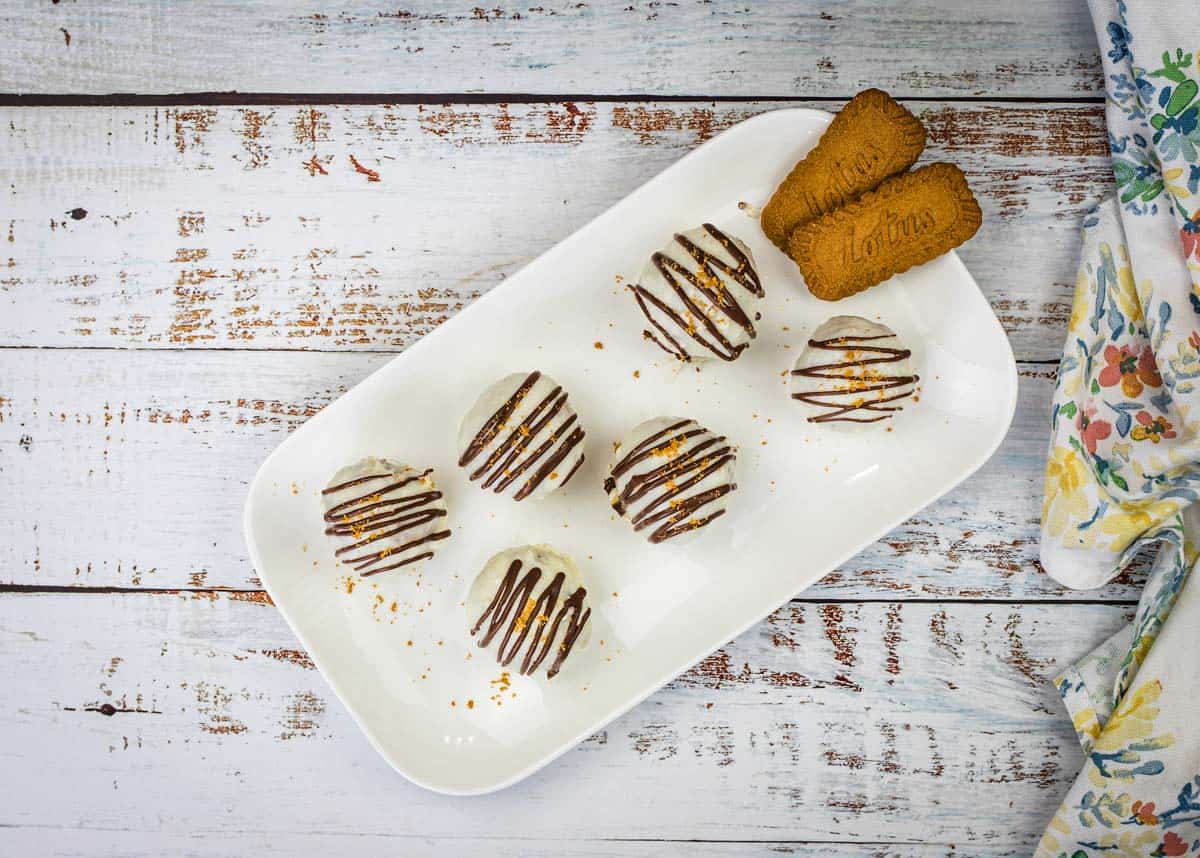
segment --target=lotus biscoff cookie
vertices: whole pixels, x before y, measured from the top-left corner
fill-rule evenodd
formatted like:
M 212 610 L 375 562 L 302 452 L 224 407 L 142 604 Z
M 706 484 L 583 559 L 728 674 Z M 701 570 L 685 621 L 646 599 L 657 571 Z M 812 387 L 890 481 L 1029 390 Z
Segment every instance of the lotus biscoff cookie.
M 766 235 L 780 248 L 786 250 L 789 236 L 796 227 L 832 210 L 871 189 L 890 176 L 908 169 L 918 158 L 925 146 L 926 131 L 919 121 L 904 107 L 880 89 L 868 89 L 855 96 L 832 121 L 814 149 L 791 170 L 762 211 L 761 224 Z
M 929 261 L 966 241 L 978 230 L 983 215 L 961 169 L 949 163 L 936 163 L 890 179 L 862 197 L 793 231 L 786 250 L 798 265 L 811 293 L 820 299 L 832 301 L 860 292 L 912 267 Z

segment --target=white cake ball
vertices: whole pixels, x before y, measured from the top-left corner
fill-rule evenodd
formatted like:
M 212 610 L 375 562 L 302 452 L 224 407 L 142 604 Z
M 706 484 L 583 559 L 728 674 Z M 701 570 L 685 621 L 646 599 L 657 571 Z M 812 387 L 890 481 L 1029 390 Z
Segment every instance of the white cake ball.
M 649 325 L 643 335 L 670 354 L 683 361 L 704 360 L 716 357 L 728 361 L 735 360 L 756 336 L 754 324 L 760 317 L 759 308 L 764 292 L 749 249 L 743 242 L 708 223 L 677 235 L 662 251 L 652 255 L 632 292 Z
M 519 501 L 527 497 L 540 498 L 566 484 L 584 462 L 584 431 L 568 401 L 567 393 L 551 377 L 535 372 L 510 374 L 486 389 L 462 422 L 458 439 L 459 465 L 468 469 L 471 480 L 479 480 L 482 488 L 505 494 Z
M 336 557 L 364 577 L 414 564 L 433 556 L 433 543 L 452 535 L 446 526 L 447 506 L 431 475 L 432 469 L 422 471 L 386 459 L 367 457 L 336 472 L 322 493 L 327 534 L 343 544 L 335 552 Z
M 547 545 L 526 545 L 502 551 L 490 558 L 472 585 L 466 603 L 471 635 L 476 637 L 480 647 L 493 649 L 499 664 L 505 667 L 515 662 L 518 672 L 529 676 L 545 665 L 547 679 L 556 676 L 568 657 L 587 646 L 590 639 L 590 609 L 586 603 L 587 592 L 573 560 Z
M 651 543 L 660 543 L 669 539 L 682 541 L 725 513 L 731 493 L 735 490 L 734 473 L 736 455 L 729 442 L 691 419 L 674 417 L 661 417 L 638 424 L 616 449 L 612 466 L 604 485 L 614 510 L 629 520 L 635 531 L 647 531 Z
M 815 330 L 796 362 L 791 374 L 791 397 L 804 407 L 808 422 L 843 426 L 888 425 L 914 393 L 919 379 L 913 369 L 910 351 L 888 326 L 855 316 L 834 316 Z

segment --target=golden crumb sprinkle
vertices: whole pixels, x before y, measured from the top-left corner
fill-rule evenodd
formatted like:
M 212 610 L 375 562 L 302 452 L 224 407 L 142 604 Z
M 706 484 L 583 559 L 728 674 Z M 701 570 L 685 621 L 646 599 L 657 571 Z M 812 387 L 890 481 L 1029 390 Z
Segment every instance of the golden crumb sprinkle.
M 407 646 L 410 647 L 414 646 L 413 645 L 413 642 L 410 638 L 407 642 Z
M 475 704 L 473 699 L 469 699 L 466 704 L 468 709 L 473 709 Z
M 601 350 L 604 348 L 604 344 L 598 340 L 594 344 L 594 348 L 597 350 Z
M 641 378 L 640 377 L 640 371 L 638 370 L 634 370 L 632 374 L 635 379 Z
M 666 444 L 656 447 L 650 453 L 656 457 L 674 458 L 681 453 L 684 445 L 683 441 L 679 439 L 674 439 Z
M 522 631 L 527 625 L 531 617 L 536 606 L 536 602 L 533 598 L 529 598 L 523 608 L 521 613 L 516 619 L 513 624 L 516 631 Z

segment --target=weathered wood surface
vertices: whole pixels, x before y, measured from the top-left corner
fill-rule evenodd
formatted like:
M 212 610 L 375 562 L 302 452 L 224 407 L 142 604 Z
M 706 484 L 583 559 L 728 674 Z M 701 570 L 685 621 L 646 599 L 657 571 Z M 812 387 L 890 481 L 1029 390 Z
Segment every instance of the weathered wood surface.
M 10 704 L 0 710 L 0 854 L 294 854 L 313 851 L 411 855 L 1025 855 L 1080 765 L 1080 751 L 1046 677 L 1124 623 L 1141 584 L 1136 573 L 1094 593 L 1064 592 L 1035 564 L 1046 412 L 1073 285 L 1081 214 L 1111 190 L 1095 39 L 1085 5 L 1070 0 L 726 3 L 695 0 L 484 7 L 366 2 L 306 8 L 275 0 L 256 3 L 56 2 L 0 5 L 0 94 L 240 92 L 300 94 L 238 105 L 234 96 L 90 99 L 113 107 L 31 107 L 64 101 L 37 97 L 0 110 L 0 661 Z M 269 603 L 243 553 L 239 510 L 254 467 L 282 437 L 384 361 L 705 139 L 745 117 L 776 107 L 841 105 L 757 97 L 841 99 L 870 84 L 907 98 L 932 131 L 928 155 L 962 164 L 985 207 L 985 228 L 962 251 L 1024 362 L 1017 422 L 997 457 L 975 477 L 539 775 L 499 795 L 469 800 L 433 796 L 403 782 L 370 749 Z M 645 101 L 644 94 L 742 100 Z
M 0 833 L 0 845 L 9 843 L 18 854 L 37 852 L 67 857 L 82 854 L 120 854 L 125 858 L 158 858 L 165 853 L 190 858 L 194 856 L 240 858 L 249 852 L 258 856 L 291 856 L 335 852 L 351 847 L 368 853 L 402 851 L 404 858 L 451 855 L 524 858 L 544 854 L 558 858 L 717 858 L 756 856 L 814 856 L 876 858 L 954 858 L 970 854 L 971 858 L 1026 858 L 1029 848 L 974 844 L 961 850 L 953 844 L 847 844 L 843 842 L 774 840 L 711 842 L 656 840 L 547 840 L 531 837 L 502 842 L 489 838 L 422 838 L 419 834 L 403 840 L 393 835 L 361 835 L 351 840 L 345 835 L 314 833 L 230 834 L 218 832 L 196 836 L 171 832 L 70 832 L 21 829 Z
M 434 838 L 495 840 L 496 849 L 520 852 L 525 840 L 578 838 L 577 855 L 604 851 L 598 840 L 745 840 L 885 843 L 957 845 L 960 855 L 1028 849 L 1076 772 L 1082 756 L 1054 691 L 1042 678 L 1126 622 L 1128 607 L 1092 605 L 793 604 L 784 608 L 529 781 L 490 797 L 457 799 L 433 795 L 403 782 L 371 749 L 294 642 L 281 616 L 262 600 L 237 594 L 9 594 L 0 600 L 0 655 L 6 665 L 6 705 L 0 712 L 0 747 L 8 776 L 0 780 L 0 845 L 24 844 L 21 854 L 50 853 L 62 833 L 89 829 L 124 854 L 124 844 L 179 843 L 185 835 L 238 835 L 237 847 L 278 835 L 284 845 L 314 834 L 340 852 L 355 846 L 399 848 L 384 836 L 423 848 Z
M 950 845 L 847 844 L 818 841 L 730 841 L 726 843 L 615 840 L 548 840 L 532 837 L 507 842 L 484 838 L 427 838 L 365 835 L 352 841 L 352 848 L 374 855 L 420 858 L 449 854 L 485 855 L 494 858 L 525 858 L 531 855 L 546 855 L 558 858 L 611 858 L 617 854 L 629 858 L 720 858 L 752 856 L 813 855 L 837 858 L 930 858 L 935 855 L 950 858 L 969 854 L 973 858 L 1002 858 L 1027 855 L 1028 850 L 1000 846 L 971 844 L 969 853 Z M 21 855 L 27 846 L 49 856 L 76 856 L 82 854 L 119 854 L 128 858 L 157 858 L 165 853 L 183 856 L 228 856 L 240 858 L 249 852 L 262 856 L 318 854 L 349 848 L 346 836 L 319 834 L 206 834 L 203 838 L 170 833 L 69 831 L 55 833 L 52 844 L 44 833 L 19 830 L 7 837 L 0 831 L 0 845 L 11 843 Z
M 0 181 L 6 204 L 0 212 L 0 345 L 365 350 L 400 350 L 716 132 L 752 114 L 792 103 L 560 103 L 542 104 L 142 108 L 0 108 Z M 1020 360 L 1058 358 L 1075 277 L 1081 216 L 1112 189 L 1103 119 L 1099 105 L 913 104 L 933 139 L 925 159 L 951 159 L 965 168 L 986 212 L 983 229 L 961 252 L 1005 326 Z
M 215 91 L 340 93 L 484 92 L 813 96 L 846 95 L 873 84 L 903 95 L 1079 96 L 1101 94 L 1096 43 L 1085 4 L 1069 1 L 916 0 L 894 5 L 861 0 L 835 3 L 776 0 L 736 3 L 707 0 L 525 3 L 487 7 L 447 2 L 400 5 L 388 0 L 360 0 L 314 6 L 288 2 L 220 3 L 97 0 L 85 3 L 6 4 L 0 11 L 0 32 L 7 34 L 0 58 L 0 93 L 134 93 Z
M 0 351 L 0 481 L 21 490 L 0 493 L 0 583 L 47 586 L 176 588 L 261 586 L 245 555 L 240 516 L 245 492 L 258 464 L 291 430 L 388 359 L 388 354 L 359 354 L 200 351 L 20 350 Z M 1016 421 L 998 455 L 972 479 L 867 550 L 805 594 L 813 598 L 1136 599 L 1140 578 L 1130 575 L 1099 591 L 1068 591 L 1056 584 L 1036 564 L 1047 413 L 1055 366 L 1024 365 Z

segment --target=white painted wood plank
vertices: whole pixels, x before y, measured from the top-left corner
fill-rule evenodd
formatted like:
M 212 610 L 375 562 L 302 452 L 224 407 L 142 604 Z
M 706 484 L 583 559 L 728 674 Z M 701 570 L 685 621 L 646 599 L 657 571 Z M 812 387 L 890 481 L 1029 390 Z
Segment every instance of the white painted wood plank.
M 6 204 L 0 211 L 0 345 L 389 350 L 402 348 L 722 128 L 777 104 L 628 104 L 565 102 L 527 105 L 434 105 L 325 107 L 0 109 L 0 182 Z M 1056 359 L 1060 353 L 1077 261 L 1081 214 L 1112 189 L 1100 106 L 954 105 L 922 103 L 914 105 L 932 133 L 926 160 L 951 159 L 965 168 L 985 210 L 984 227 L 961 251 L 1010 334 L 1019 359 Z
M 7 35 L 0 58 L 0 92 L 137 93 L 215 91 L 397 93 L 445 92 L 841 96 L 875 84 L 906 95 L 1068 96 L 1101 94 L 1096 41 L 1085 6 L 1068 0 L 1015 0 L 1001 5 L 985 0 L 923 0 L 883 5 L 867 0 L 831 3 L 760 0 L 754 3 L 702 0 L 544 3 L 472 8 L 469 3 L 427 2 L 404 6 L 382 0 L 359 0 L 303 7 L 283 0 L 254 3 L 96 0 L 87 3 L 7 4 L 0 11 L 0 30 Z
M 0 582 L 44 586 L 201 587 L 258 588 L 260 584 L 246 557 L 241 528 L 241 507 L 249 481 L 268 452 L 311 415 L 390 358 L 380 354 L 193 351 L 0 350 L 0 483 L 11 488 L 0 493 Z M 1014 429 L 993 461 L 951 495 L 922 512 L 807 592 L 816 598 L 964 598 L 981 599 L 1078 598 L 1136 599 L 1140 578 L 1130 575 L 1102 590 L 1082 593 L 1058 587 L 1036 564 L 1041 481 L 1053 366 L 1024 365 Z
M 967 854 L 974 858 L 1026 858 L 1029 848 L 973 843 L 959 849 L 956 844 L 835 843 L 824 841 L 759 841 L 731 840 L 726 842 L 553 839 L 518 837 L 506 839 L 463 837 L 456 838 L 389 835 L 355 835 L 272 833 L 268 834 L 212 832 L 194 835 L 171 832 L 142 832 L 19 828 L 0 832 L 0 849 L 15 855 L 37 854 L 53 858 L 120 855 L 124 858 L 158 858 L 165 854 L 186 858 L 240 858 L 252 854 L 256 856 L 339 854 L 352 849 L 357 854 L 411 858 L 433 858 L 443 856 L 483 855 L 489 858 L 689 858 L 721 858 L 753 856 L 827 856 L 834 858 L 956 858 Z
M 392 835 L 423 846 L 436 838 L 484 838 L 512 844 L 515 838 L 822 841 L 956 844 L 963 854 L 976 854 L 972 845 L 1028 849 L 1081 764 L 1081 753 L 1053 688 L 1041 678 L 1096 643 L 1126 620 L 1128 608 L 1092 605 L 789 605 L 547 769 L 509 791 L 470 800 L 435 796 L 405 783 L 376 756 L 295 645 L 280 615 L 268 605 L 229 595 L 7 595 L 0 597 L 0 653 L 9 704 L 0 710 L 0 835 L 30 843 L 43 828 L 46 843 L 62 828 L 198 837 L 208 833 L 295 843 L 302 837 L 345 838 L 339 851 Z

